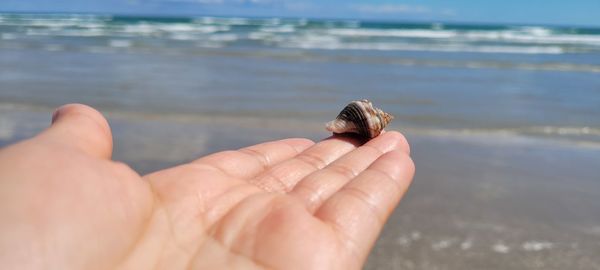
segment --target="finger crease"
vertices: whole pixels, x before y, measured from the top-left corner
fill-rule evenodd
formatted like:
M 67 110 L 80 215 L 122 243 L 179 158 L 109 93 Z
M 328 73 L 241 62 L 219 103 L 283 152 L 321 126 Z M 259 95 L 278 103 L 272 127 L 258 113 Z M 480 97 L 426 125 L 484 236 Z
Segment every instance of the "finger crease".
M 367 207 L 372 215 L 374 215 L 378 223 L 378 227 L 379 227 L 383 226 L 384 222 L 379 214 L 379 212 L 377 206 L 371 201 L 371 197 L 369 194 L 362 190 L 354 187 L 346 187 L 342 189 L 342 192 L 344 193 L 340 193 L 355 198 L 360 203 Z
M 350 167 L 344 165 L 338 164 L 333 164 L 329 166 L 326 169 L 330 170 L 335 173 L 342 175 L 345 179 L 352 179 L 357 176 L 358 173 Z
M 304 154 L 297 157 L 298 159 L 299 160 L 307 164 L 315 169 L 319 170 L 326 166 L 327 162 L 322 158 L 318 156 L 310 154 Z
M 240 152 L 253 157 L 256 161 L 262 165 L 263 169 L 264 170 L 268 168 L 270 166 L 271 162 L 270 158 L 266 155 L 265 154 L 253 149 L 249 148 L 245 148 L 238 151 Z
M 377 151 L 377 156 L 381 156 L 381 155 L 385 154 L 385 152 L 378 148 L 370 145 L 362 145 L 364 146 L 360 146 L 366 149 L 371 149 L 375 151 L 376 153 Z
M 285 145 L 286 145 L 290 148 L 293 149 L 296 154 L 297 155 L 303 152 L 302 151 L 302 150 L 299 149 L 290 144 L 291 143 L 286 142 Z
M 268 171 L 267 173 L 259 178 L 255 178 L 249 181 L 252 184 L 265 191 L 270 192 L 274 192 L 279 191 L 288 192 L 293 187 L 289 187 L 282 178 L 276 175 L 272 171 Z M 274 187 L 273 182 L 278 188 Z
M 383 176 L 381 178 L 385 179 L 385 181 L 391 182 L 398 192 L 401 192 L 403 189 L 401 185 L 398 181 L 396 181 L 394 177 L 393 177 L 387 172 L 383 170 L 374 168 L 372 168 L 368 170 L 370 171 L 381 175 Z
M 228 172 L 227 171 L 227 170 L 219 166 L 218 163 L 214 164 L 206 163 L 189 163 L 184 166 L 197 170 L 210 170 L 218 172 L 226 176 L 233 177 L 239 177 L 236 175 L 234 175 Z

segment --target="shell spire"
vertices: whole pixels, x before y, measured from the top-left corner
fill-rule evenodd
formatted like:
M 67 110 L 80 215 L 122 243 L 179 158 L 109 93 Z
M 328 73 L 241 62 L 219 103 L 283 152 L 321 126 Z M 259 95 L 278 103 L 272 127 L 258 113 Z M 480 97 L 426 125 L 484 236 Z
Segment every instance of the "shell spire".
M 365 99 L 350 102 L 338 115 L 335 120 L 331 121 L 326 124 L 326 129 L 334 133 L 355 133 L 360 135 L 369 139 L 373 138 L 379 135 L 384 128 L 390 123 L 393 118 L 393 116 L 373 106 L 371 102 Z

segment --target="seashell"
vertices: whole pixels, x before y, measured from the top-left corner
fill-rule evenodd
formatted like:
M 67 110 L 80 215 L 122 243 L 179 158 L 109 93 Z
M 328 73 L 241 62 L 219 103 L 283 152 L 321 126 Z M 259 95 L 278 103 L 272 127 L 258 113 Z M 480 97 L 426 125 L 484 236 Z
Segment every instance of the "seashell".
M 393 116 L 379 109 L 374 107 L 370 101 L 365 99 L 350 102 L 339 114 L 335 120 L 331 121 L 326 124 L 326 129 L 334 133 L 355 133 L 367 138 L 370 139 L 378 136 L 387 124 L 389 124 L 393 118 Z

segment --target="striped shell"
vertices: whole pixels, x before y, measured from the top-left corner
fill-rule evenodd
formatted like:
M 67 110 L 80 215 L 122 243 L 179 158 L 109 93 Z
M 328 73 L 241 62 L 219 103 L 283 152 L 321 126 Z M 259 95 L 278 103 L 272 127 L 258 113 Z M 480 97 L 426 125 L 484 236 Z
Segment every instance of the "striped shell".
M 393 116 L 373 106 L 371 102 L 367 100 L 356 100 L 358 101 L 353 101 L 344 108 L 334 120 L 327 123 L 325 128 L 334 133 L 355 133 L 370 139 L 379 135 L 384 128 L 393 118 Z

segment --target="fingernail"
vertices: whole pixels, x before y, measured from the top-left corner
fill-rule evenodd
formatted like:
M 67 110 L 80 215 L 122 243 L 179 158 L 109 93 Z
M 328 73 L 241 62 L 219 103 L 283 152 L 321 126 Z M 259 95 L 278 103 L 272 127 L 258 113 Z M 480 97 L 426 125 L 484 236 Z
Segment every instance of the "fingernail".
M 57 121 L 60 116 L 61 112 L 61 109 L 64 107 L 62 106 L 58 108 L 54 111 L 51 122 L 53 124 Z

